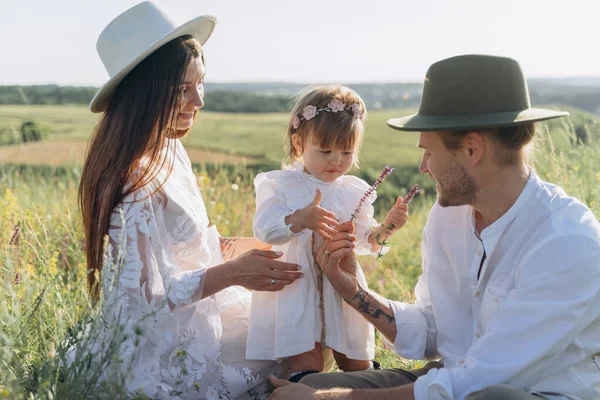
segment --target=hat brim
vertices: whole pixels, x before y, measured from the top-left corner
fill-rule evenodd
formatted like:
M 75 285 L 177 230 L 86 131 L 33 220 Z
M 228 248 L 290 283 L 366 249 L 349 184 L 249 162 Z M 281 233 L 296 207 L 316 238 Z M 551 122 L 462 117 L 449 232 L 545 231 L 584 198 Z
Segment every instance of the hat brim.
M 118 85 L 126 75 L 130 72 L 142 61 L 160 47 L 174 39 L 181 36 L 190 35 L 197 39 L 203 46 L 211 35 L 216 24 L 216 18 L 213 16 L 204 15 L 191 20 L 181 25 L 164 36 L 155 42 L 124 68 L 106 82 L 97 92 L 90 103 L 89 108 L 91 112 L 96 113 L 105 111 L 108 105 L 111 96 Z
M 506 112 L 487 114 L 457 115 L 429 115 L 415 114 L 405 117 L 389 119 L 386 124 L 393 129 L 404 131 L 442 131 L 499 128 L 521 125 L 527 123 L 569 116 L 568 112 L 559 111 L 537 108 L 530 108 L 522 111 Z

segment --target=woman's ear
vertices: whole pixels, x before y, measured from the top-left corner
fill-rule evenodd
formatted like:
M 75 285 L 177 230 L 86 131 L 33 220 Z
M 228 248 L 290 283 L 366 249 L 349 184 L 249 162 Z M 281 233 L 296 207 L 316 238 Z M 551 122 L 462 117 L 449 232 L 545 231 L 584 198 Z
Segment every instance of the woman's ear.
M 299 134 L 294 133 L 291 137 L 292 141 L 292 144 L 297 155 L 301 155 L 303 154 L 303 150 L 302 139 Z

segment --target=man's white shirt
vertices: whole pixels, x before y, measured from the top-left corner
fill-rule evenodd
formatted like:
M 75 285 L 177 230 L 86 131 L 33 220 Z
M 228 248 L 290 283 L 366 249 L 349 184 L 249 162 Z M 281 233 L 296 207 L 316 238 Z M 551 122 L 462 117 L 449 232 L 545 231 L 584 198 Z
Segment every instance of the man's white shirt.
M 467 206 L 444 208 L 435 203 L 424 230 L 422 247 L 423 271 L 415 288 L 416 302 L 412 304 L 390 301 L 397 325 L 397 334 L 394 345 L 396 352 L 403 357 L 414 359 L 442 359 L 445 368 L 433 370 L 416 380 L 414 392 L 416 400 L 462 399 L 470 393 L 492 384 L 504 383 L 542 394 L 553 399 L 600 399 L 600 356 L 597 361 L 593 355 L 600 351 L 600 225 L 590 210 L 577 200 L 567 196 L 561 188 L 542 181 L 532 172 L 524 189 L 515 203 L 504 215 L 477 235 L 475 227 L 473 207 Z

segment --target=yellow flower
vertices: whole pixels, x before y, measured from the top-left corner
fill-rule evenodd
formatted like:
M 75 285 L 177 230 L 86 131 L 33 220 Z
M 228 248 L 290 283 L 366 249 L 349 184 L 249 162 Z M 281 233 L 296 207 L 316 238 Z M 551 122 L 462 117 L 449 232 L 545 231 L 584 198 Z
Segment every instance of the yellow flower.
M 57 275 L 58 271 L 57 265 L 58 259 L 58 251 L 55 251 L 48 262 L 47 271 L 47 272 L 50 276 L 54 276 Z
M 36 275 L 34 266 L 28 263 L 26 263 L 23 268 L 28 276 L 30 276 L 35 277 Z

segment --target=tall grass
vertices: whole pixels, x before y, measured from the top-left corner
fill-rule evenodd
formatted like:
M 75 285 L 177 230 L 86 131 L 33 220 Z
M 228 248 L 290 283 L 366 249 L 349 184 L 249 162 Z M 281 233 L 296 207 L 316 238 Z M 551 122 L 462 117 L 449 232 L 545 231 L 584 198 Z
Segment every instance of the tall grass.
M 93 307 L 85 289 L 85 259 L 82 247 L 82 228 L 76 202 L 78 170 L 70 170 L 66 173 L 50 174 L 28 170 L 25 176 L 17 169 L 3 168 L 0 173 L 0 398 L 78 398 L 82 396 L 114 398 L 127 395 L 117 386 L 94 390 L 101 367 L 90 365 L 90 358 L 81 353 L 69 367 L 66 363 L 67 350 L 94 332 L 82 332 L 88 321 L 96 318 L 98 309 Z M 433 200 L 430 193 L 411 204 L 411 218 L 407 226 L 395 237 L 392 249 L 379 263 L 365 256 L 361 261 L 371 287 L 387 298 L 411 301 L 413 287 L 420 272 L 420 249 L 421 233 Z M 254 204 L 251 172 L 241 167 L 224 169 L 197 169 L 197 176 L 210 218 L 224 236 L 251 236 Z M 579 198 L 600 217 L 600 170 L 598 146 L 581 146 L 557 153 L 549 136 L 545 134 L 535 155 L 534 164 L 539 176 L 563 186 L 568 193 Z M 384 349 L 379 339 L 377 357 L 385 367 L 407 366 L 406 362 Z M 375 205 L 383 212 L 392 204 L 386 197 Z M 107 355 L 118 346 L 109 343 L 105 350 Z

